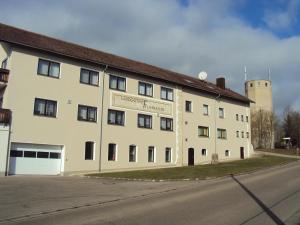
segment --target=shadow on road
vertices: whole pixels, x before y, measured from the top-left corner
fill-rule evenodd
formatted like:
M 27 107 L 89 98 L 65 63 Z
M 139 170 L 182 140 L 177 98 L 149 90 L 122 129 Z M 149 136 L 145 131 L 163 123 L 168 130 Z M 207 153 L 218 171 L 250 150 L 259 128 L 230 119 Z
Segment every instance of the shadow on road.
M 233 176 L 235 175 L 231 175 L 232 179 L 249 195 L 264 211 L 277 225 L 285 225 L 285 223 L 275 214 L 258 198 L 245 186 L 237 179 Z

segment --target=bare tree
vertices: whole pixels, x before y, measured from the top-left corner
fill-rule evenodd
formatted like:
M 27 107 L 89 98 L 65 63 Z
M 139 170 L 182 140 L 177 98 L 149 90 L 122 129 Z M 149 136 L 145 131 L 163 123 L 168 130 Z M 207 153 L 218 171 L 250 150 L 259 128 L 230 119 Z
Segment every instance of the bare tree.
M 277 119 L 274 113 L 266 110 L 261 109 L 257 111 L 253 111 L 251 114 L 251 131 L 252 143 L 255 149 L 256 148 L 273 148 L 274 142 L 274 135 L 275 137 L 274 131 L 277 121 Z
M 285 137 L 290 137 L 291 139 L 292 145 L 295 146 L 300 147 L 300 112 L 292 110 L 288 107 L 289 108 L 286 108 L 283 122 L 283 126 Z

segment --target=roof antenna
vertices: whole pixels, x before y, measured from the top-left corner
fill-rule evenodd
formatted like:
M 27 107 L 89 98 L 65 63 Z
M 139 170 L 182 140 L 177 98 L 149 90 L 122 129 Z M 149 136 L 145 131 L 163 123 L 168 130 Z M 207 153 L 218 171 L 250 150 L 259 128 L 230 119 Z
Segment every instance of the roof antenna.
M 245 65 L 244 68 L 245 81 L 247 81 L 247 69 Z
M 271 70 L 269 66 L 268 73 L 268 80 L 271 81 Z

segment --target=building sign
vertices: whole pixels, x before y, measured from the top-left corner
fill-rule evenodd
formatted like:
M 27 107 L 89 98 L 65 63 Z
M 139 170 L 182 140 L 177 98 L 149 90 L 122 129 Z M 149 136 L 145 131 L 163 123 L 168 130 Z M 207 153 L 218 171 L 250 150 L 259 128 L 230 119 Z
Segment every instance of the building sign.
M 112 93 L 112 106 L 124 108 L 134 110 L 142 111 L 161 114 L 172 115 L 172 103 L 164 102 L 152 99 L 145 98 L 137 96 L 127 95 L 129 94 Z

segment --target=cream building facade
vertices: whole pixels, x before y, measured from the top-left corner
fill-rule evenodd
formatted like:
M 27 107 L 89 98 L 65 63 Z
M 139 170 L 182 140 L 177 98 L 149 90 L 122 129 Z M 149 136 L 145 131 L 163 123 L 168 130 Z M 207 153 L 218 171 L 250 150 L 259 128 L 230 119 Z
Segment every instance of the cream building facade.
M 67 174 L 81 172 L 103 172 L 171 167 L 210 163 L 214 161 L 233 160 L 250 157 L 252 153 L 250 141 L 250 100 L 222 86 L 218 85 L 142 63 L 87 48 L 1 24 L 0 25 L 0 61 L 2 65 L 0 71 L 0 174 Z

